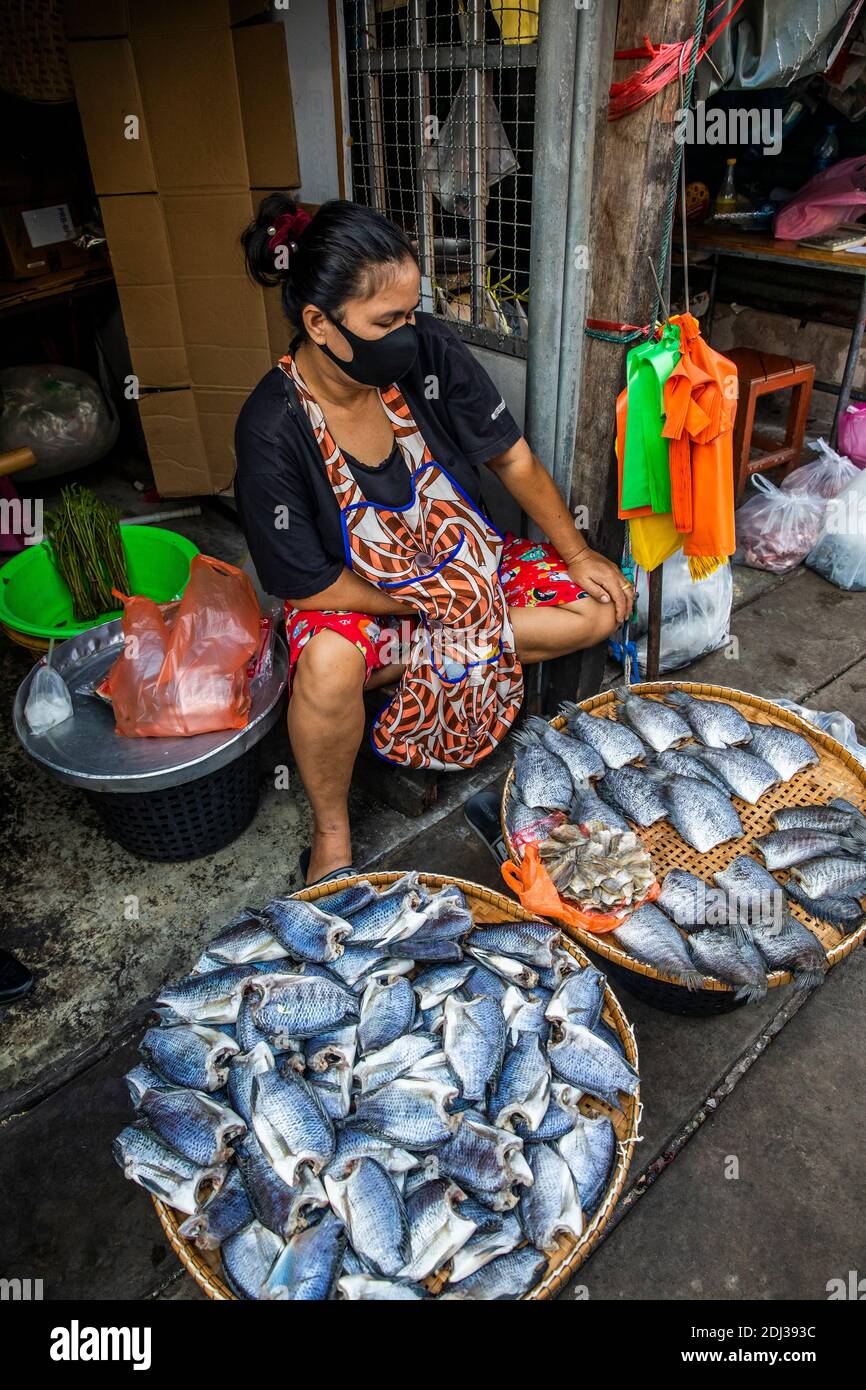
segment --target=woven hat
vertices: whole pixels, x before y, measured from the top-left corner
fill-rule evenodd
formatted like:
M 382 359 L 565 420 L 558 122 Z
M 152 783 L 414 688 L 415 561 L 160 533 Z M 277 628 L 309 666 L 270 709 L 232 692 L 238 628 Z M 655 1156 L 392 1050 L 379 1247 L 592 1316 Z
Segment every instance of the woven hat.
M 0 89 L 18 98 L 37 103 L 55 104 L 71 102 L 75 97 L 68 59 L 62 14 L 61 0 L 41 0 L 35 5 L 32 0 L 0 0 Z

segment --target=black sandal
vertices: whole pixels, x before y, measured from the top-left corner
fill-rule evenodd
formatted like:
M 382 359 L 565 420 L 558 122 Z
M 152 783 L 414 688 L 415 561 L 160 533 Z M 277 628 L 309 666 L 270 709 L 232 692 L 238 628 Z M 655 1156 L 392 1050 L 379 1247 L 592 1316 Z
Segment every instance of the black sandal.
M 501 797 L 499 793 L 492 789 L 486 789 L 473 795 L 464 804 L 464 816 L 470 827 L 483 842 L 499 866 L 509 857 L 503 837 L 500 816 Z
M 298 866 L 303 887 L 308 888 L 323 885 L 342 878 L 355 875 L 358 871 L 351 865 L 341 867 L 320 878 L 312 883 L 307 883 L 306 878 L 311 857 L 311 847 L 306 847 L 299 856 Z
M 0 949 L 0 1006 L 12 1003 L 26 995 L 34 985 L 34 977 L 28 968 L 9 952 Z

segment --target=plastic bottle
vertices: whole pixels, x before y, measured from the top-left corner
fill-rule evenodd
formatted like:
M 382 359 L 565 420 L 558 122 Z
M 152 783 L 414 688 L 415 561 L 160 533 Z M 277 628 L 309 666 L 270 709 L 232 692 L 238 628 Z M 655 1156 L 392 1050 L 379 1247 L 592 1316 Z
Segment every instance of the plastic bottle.
M 737 197 L 734 174 L 734 168 L 737 162 L 735 158 L 728 158 L 726 162 L 727 166 L 724 178 L 715 198 L 714 209 L 715 214 L 729 213 L 735 211 L 737 206 Z
M 798 123 L 805 109 L 804 103 L 795 98 L 788 105 L 784 110 L 782 125 L 782 135 L 783 139 L 791 133 Z
M 815 148 L 815 162 L 814 169 L 815 173 L 821 172 L 838 159 L 839 151 L 839 142 L 835 124 L 827 125 L 824 136 Z

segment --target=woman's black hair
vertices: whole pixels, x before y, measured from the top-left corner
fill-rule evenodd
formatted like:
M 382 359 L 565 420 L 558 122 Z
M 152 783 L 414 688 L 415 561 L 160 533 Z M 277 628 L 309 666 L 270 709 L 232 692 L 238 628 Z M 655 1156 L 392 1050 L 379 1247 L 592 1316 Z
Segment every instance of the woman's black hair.
M 375 289 L 381 268 L 398 265 L 408 257 L 417 263 L 416 250 L 407 235 L 379 211 L 351 201 L 336 199 L 323 203 L 310 222 L 289 244 L 287 269 L 276 268 L 287 259 L 285 251 L 279 259 L 269 244 L 278 218 L 296 213 L 297 202 L 285 193 L 271 193 L 262 200 L 257 215 L 241 235 L 248 273 L 255 282 L 269 287 L 281 283 L 284 310 L 291 324 L 303 334 L 302 310 L 312 303 L 335 320 L 341 322 L 343 307 L 350 298 L 368 295 Z

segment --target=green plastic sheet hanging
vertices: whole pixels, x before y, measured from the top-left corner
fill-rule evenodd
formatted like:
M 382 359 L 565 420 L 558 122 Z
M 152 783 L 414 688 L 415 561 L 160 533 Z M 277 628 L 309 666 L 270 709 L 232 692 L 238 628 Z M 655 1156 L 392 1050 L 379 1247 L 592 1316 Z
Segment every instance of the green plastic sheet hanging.
M 664 386 L 679 358 L 680 335 L 678 326 L 666 322 L 659 339 L 633 347 L 627 357 L 627 420 L 621 504 L 623 510 L 650 506 L 655 513 L 670 513 L 672 505 L 669 463 L 669 441 L 662 436 L 664 421 Z

